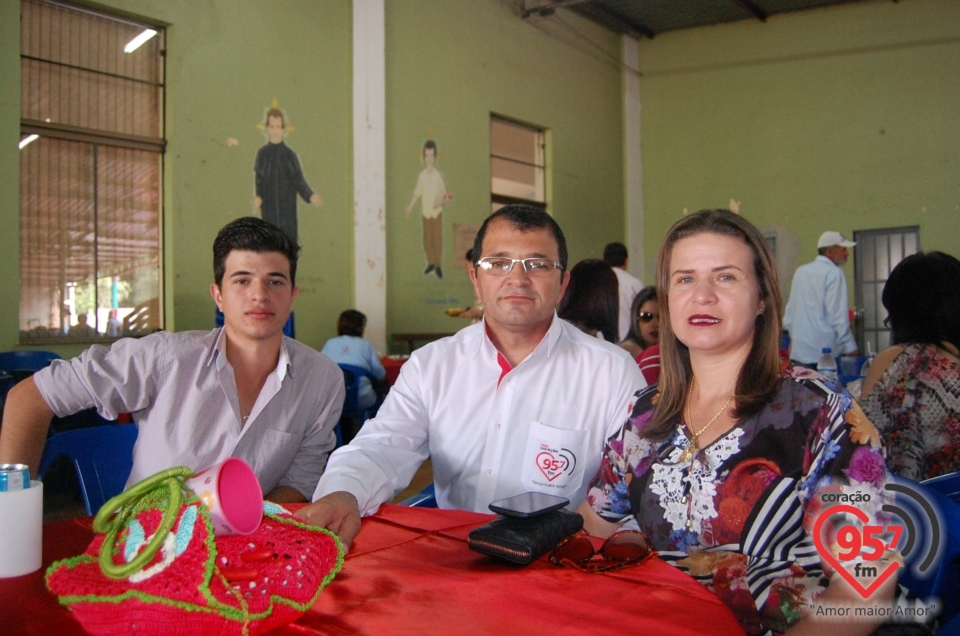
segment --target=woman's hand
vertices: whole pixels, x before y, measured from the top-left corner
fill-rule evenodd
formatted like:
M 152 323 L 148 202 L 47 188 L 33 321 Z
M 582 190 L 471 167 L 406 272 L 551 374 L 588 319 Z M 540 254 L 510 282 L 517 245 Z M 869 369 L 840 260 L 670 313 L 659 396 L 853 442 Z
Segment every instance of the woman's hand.
M 622 524 L 613 523 L 603 519 L 593 510 L 588 501 L 584 501 L 575 511 L 584 518 L 584 530 L 589 534 L 598 537 L 606 539 L 619 530 Z

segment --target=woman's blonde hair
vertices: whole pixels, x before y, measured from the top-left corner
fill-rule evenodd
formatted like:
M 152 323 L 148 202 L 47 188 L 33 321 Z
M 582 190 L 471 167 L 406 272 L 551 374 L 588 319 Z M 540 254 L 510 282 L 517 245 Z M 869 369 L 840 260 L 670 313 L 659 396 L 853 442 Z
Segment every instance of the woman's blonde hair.
M 660 300 L 661 323 L 660 332 L 660 360 L 659 399 L 655 416 L 644 430 L 644 436 L 655 439 L 665 438 L 676 426 L 681 414 L 692 373 L 688 347 L 678 340 L 672 329 L 669 306 L 670 262 L 673 248 L 677 241 L 703 233 L 734 237 L 742 241 L 752 250 L 755 275 L 759 289 L 759 299 L 765 309 L 755 318 L 755 329 L 751 350 L 739 373 L 736 388 L 734 417 L 742 421 L 760 412 L 775 391 L 780 372 L 779 349 L 782 314 L 782 301 L 775 261 L 766 240 L 756 227 L 738 215 L 726 209 L 705 209 L 679 220 L 668 232 L 660 248 L 657 276 L 657 296 Z

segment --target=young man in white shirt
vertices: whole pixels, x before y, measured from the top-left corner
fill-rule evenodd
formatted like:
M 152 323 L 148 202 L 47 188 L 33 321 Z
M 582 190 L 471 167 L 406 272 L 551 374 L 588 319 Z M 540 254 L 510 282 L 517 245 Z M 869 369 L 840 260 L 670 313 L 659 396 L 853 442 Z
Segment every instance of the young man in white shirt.
M 618 281 L 619 298 L 618 331 L 619 342 L 625 341 L 629 332 L 631 320 L 631 309 L 635 297 L 644 287 L 643 282 L 626 271 L 628 264 L 628 252 L 626 246 L 616 241 L 605 246 L 603 254 L 603 260 L 612 267 Z
M 483 511 L 495 500 L 533 490 L 567 497 L 574 507 L 584 500 L 589 482 L 598 469 L 603 442 L 618 430 L 630 409 L 632 395 L 646 385 L 636 364 L 623 349 L 586 335 L 556 316 L 555 307 L 568 285 L 565 237 L 556 222 L 541 209 L 525 205 L 509 205 L 487 218 L 475 241 L 476 266 L 469 271 L 476 293 L 485 306 L 484 321 L 417 350 L 405 365 L 375 419 L 367 421 L 353 442 L 334 453 L 314 495 L 314 503 L 298 513 L 307 522 L 333 530 L 348 547 L 359 530 L 361 516 L 371 514 L 406 486 L 422 462 L 430 456 L 439 507 Z
M 121 412 L 131 412 L 139 430 L 128 486 L 169 467 L 183 465 L 198 471 L 237 455 L 252 466 L 268 499 L 279 502 L 308 501 L 335 445 L 334 429 L 343 406 L 344 388 L 342 371 L 330 359 L 281 334 L 297 293 L 295 278 L 299 246 L 276 227 L 258 218 L 248 217 L 231 222 L 220 231 L 214 244 L 214 276 L 210 294 L 224 315 L 224 328 L 206 332 L 157 333 L 140 339 L 124 338 L 108 348 L 95 345 L 73 360 L 57 361 L 14 387 L 8 395 L 0 435 L 0 463 L 25 463 L 36 472 L 51 418 L 94 407 L 109 420 Z

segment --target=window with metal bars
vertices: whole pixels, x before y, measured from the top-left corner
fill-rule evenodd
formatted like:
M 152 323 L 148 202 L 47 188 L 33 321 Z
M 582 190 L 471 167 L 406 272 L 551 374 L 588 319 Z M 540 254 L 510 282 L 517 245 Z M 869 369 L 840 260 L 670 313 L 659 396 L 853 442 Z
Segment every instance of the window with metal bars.
M 490 120 L 491 176 L 491 199 L 493 212 L 510 203 L 524 203 L 546 208 L 545 132 L 541 129 L 492 115 Z
M 20 273 L 20 343 L 88 342 L 153 332 L 163 327 L 161 295 L 161 192 L 164 143 L 164 35 L 163 28 L 47 0 L 21 0 Z

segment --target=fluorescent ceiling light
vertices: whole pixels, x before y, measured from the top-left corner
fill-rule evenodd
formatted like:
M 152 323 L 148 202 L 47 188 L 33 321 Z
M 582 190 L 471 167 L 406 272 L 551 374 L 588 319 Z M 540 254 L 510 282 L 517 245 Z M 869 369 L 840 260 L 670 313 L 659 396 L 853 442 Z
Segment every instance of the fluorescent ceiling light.
M 39 138 L 39 135 L 35 134 L 31 134 L 19 141 L 19 149 L 23 150 L 22 149 L 32 142 Z
M 136 50 L 146 42 L 157 34 L 157 31 L 150 29 L 146 29 L 125 45 L 124 50 L 125 53 L 130 53 Z

